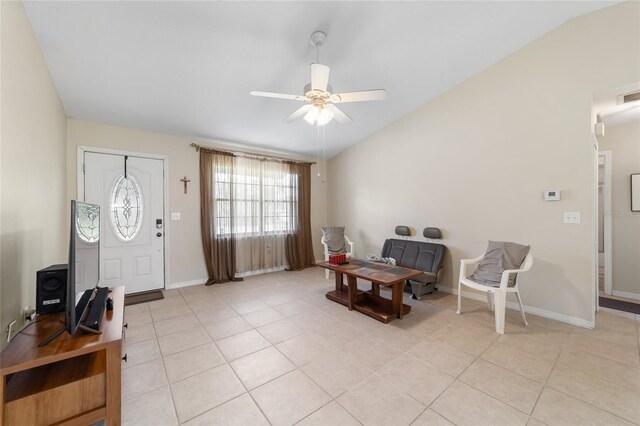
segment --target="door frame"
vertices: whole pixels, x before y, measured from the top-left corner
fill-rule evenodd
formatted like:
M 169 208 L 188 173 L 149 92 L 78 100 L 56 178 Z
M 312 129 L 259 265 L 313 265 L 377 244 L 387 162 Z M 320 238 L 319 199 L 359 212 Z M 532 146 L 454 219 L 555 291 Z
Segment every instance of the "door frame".
M 164 227 L 163 274 L 163 289 L 167 290 L 167 285 L 169 274 L 169 241 L 170 235 L 169 224 L 167 217 L 169 194 L 167 183 L 169 179 L 169 157 L 164 155 L 127 151 L 115 149 L 94 147 L 81 145 L 78 145 L 76 156 L 76 199 L 83 202 L 85 198 L 84 185 L 84 154 L 90 152 L 100 154 L 106 154 L 127 156 L 158 160 L 162 160 L 163 170 L 163 211 L 162 215 Z
M 612 212 L 612 163 L 613 159 L 612 151 L 598 151 L 598 165 L 600 164 L 599 159 L 603 156 L 604 174 L 604 184 L 603 188 L 604 208 L 604 265 L 605 269 L 604 286 L 604 293 L 608 295 L 612 295 Z
M 593 233 L 593 249 L 592 260 L 593 262 L 591 266 L 592 272 L 593 309 L 594 315 L 594 326 L 596 319 L 595 314 L 600 310 L 599 301 L 599 182 L 599 157 L 598 153 L 599 149 L 599 143 L 595 134 L 596 133 L 592 133 L 593 146 L 592 171 L 593 169 L 592 182 L 592 211 L 594 220 Z

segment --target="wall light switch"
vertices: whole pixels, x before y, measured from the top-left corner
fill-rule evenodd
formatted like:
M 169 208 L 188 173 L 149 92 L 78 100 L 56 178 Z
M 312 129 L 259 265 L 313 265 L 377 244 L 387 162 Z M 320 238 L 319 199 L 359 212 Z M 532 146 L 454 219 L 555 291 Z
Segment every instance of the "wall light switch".
M 179 212 L 172 212 L 171 215 L 171 220 L 181 220 L 181 213 Z
M 564 212 L 564 223 L 567 224 L 580 224 L 581 222 L 581 213 L 579 212 Z

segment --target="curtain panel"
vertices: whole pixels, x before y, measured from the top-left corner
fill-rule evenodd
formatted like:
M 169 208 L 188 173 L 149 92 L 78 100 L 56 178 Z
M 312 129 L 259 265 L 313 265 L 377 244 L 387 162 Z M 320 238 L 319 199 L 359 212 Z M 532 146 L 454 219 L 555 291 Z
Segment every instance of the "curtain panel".
M 200 178 L 201 224 L 202 241 L 208 277 L 206 285 L 243 280 L 236 277 L 236 249 L 234 207 L 232 201 L 235 197 L 234 180 L 234 170 L 235 156 L 228 153 L 200 149 Z
M 290 185 L 287 172 L 282 163 L 249 157 L 236 157 L 235 168 L 235 180 L 236 196 L 234 204 L 236 217 L 237 245 L 236 255 L 237 271 L 239 273 L 278 269 L 286 267 L 285 246 L 285 235 L 293 229 L 291 206 L 293 200 L 291 195 L 294 190 Z
M 311 226 L 310 218 L 311 202 L 311 179 L 310 164 L 306 163 L 302 163 L 286 162 L 285 165 L 295 190 L 293 194 L 295 198 L 295 203 L 291 203 L 295 208 L 292 214 L 294 227 L 292 232 L 286 236 L 285 245 L 285 249 L 287 260 L 289 266 L 288 270 L 300 270 L 312 266 L 315 261 L 313 252 Z

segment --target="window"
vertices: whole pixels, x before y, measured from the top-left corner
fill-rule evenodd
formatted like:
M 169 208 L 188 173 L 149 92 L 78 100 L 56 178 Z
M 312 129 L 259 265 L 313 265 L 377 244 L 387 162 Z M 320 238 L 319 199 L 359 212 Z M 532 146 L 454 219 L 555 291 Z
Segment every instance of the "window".
M 297 176 L 289 173 L 282 173 L 273 175 L 264 178 L 262 190 L 263 198 L 263 228 L 264 232 L 269 233 L 292 231 L 294 228 L 294 213 L 297 208 L 294 199 L 294 194 Z
M 116 235 L 121 241 L 126 242 L 132 241 L 137 235 L 142 224 L 143 204 L 141 189 L 136 179 L 129 174 L 126 178 L 123 174 L 114 184 L 111 193 L 110 214 L 111 224 L 113 227 Z
M 295 199 L 297 176 L 286 171 L 286 166 L 282 163 L 262 161 L 258 159 L 240 157 L 236 159 L 233 175 L 227 170 L 217 170 L 215 176 L 215 202 L 216 234 L 221 235 L 228 235 L 233 233 L 237 236 L 254 236 L 284 234 L 295 230 L 294 214 L 297 210 L 297 203 Z M 231 230 L 230 219 L 233 211 L 233 231 Z M 231 197 L 235 201 L 231 204 Z

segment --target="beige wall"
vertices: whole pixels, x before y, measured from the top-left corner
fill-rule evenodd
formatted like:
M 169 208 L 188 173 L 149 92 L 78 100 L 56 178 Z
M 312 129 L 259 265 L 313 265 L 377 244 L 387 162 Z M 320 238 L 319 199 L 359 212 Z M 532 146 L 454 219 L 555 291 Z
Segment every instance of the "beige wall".
M 599 139 L 599 149 L 612 151 L 612 219 L 613 265 L 612 270 L 613 278 L 612 283 L 614 292 L 632 293 L 640 297 L 640 212 L 631 212 L 630 199 L 630 174 L 640 173 L 640 121 L 618 126 L 606 128 L 605 136 Z
M 55 263 L 66 263 L 67 253 L 66 181 L 66 117 L 43 56 L 21 2 L 0 2 L 1 24 L 1 58 L 0 205 L 0 265 L 1 346 L 6 343 L 6 328 L 9 322 L 16 320 L 18 329 L 23 325 L 22 310 L 26 305 L 35 306 L 35 278 L 37 270 Z
M 640 36 L 637 28 L 640 3 L 626 2 L 570 21 L 330 160 L 328 196 L 329 221 L 346 225 L 350 237 L 355 240 L 358 253 L 379 252 L 385 238 L 393 236 L 394 225 L 411 225 L 421 231 L 426 225 L 443 228 L 450 255 L 446 262 L 447 274 L 444 285 L 452 287 L 459 272 L 459 260 L 482 254 L 489 239 L 514 241 L 531 245 L 535 261 L 532 271 L 522 275 L 520 282 L 524 301 L 533 311 L 586 326 L 592 324 L 595 293 L 593 255 L 594 219 L 593 215 L 594 155 L 591 130 L 591 105 L 593 93 L 636 81 L 640 72 Z M 564 197 L 561 202 L 543 202 L 542 195 L 544 189 L 561 189 Z M 581 225 L 563 225 L 564 211 L 582 212 Z
M 77 146 L 104 148 L 141 153 L 164 155 L 168 157 L 169 170 L 167 179 L 169 196 L 167 212 L 181 212 L 181 221 L 170 221 L 170 214 L 167 215 L 167 229 L 169 257 L 169 274 L 167 285 L 178 285 L 191 282 L 198 283 L 207 276 L 202 250 L 200 228 L 199 179 L 199 154 L 189 145 L 193 142 L 233 150 L 233 147 L 223 142 L 205 143 L 192 139 L 72 119 L 68 119 L 67 170 L 67 186 L 69 199 L 77 197 Z M 313 178 L 312 183 L 312 224 L 314 235 L 314 249 L 317 259 L 322 256 L 320 227 L 326 223 L 326 185 L 322 183 L 319 178 Z M 184 175 L 190 179 L 188 194 L 184 194 L 184 186 L 180 180 Z M 312 169 L 312 177 L 316 176 L 316 165 Z

